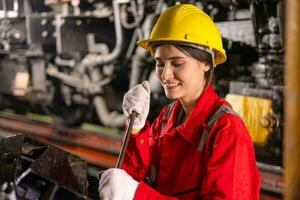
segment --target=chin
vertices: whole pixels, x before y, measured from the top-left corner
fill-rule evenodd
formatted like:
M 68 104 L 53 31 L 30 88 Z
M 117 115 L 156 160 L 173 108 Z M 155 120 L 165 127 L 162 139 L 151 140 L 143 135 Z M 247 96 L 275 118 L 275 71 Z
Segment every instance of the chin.
M 166 97 L 169 99 L 170 99 L 174 100 L 179 98 L 179 95 L 174 94 L 170 93 L 165 93 Z

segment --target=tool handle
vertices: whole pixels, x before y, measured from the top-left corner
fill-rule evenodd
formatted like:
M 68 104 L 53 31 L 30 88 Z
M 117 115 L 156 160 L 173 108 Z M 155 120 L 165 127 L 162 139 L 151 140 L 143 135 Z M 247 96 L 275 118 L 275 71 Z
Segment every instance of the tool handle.
M 121 164 L 122 165 L 125 154 L 129 141 L 131 132 L 132 132 L 133 125 L 135 118 L 137 114 L 135 111 L 131 111 L 133 112 L 129 115 L 129 124 L 123 140 L 124 141 L 121 147 L 121 148 L 118 158 L 116 166 L 116 168 L 121 168 Z

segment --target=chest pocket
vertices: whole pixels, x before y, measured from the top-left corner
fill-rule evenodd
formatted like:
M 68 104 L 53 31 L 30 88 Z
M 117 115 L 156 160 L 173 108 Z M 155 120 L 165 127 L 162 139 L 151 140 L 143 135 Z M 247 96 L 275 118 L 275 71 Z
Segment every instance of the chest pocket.
M 214 126 L 216 121 L 221 118 L 224 114 L 232 114 L 239 117 L 239 116 L 234 110 L 229 107 L 225 105 L 221 105 L 209 119 L 207 123 L 208 129 L 204 129 L 204 131 L 201 138 L 200 139 L 197 149 L 200 151 L 202 151 L 206 143 L 209 136 L 210 132 Z M 146 177 L 145 180 L 146 183 L 153 187 L 155 186 L 156 178 L 158 169 L 156 165 L 151 165 L 150 168 L 149 176 Z M 168 119 L 172 109 L 176 103 L 172 103 L 168 105 L 168 106 L 162 122 L 161 129 L 162 130 L 165 126 L 167 119 Z M 176 196 L 185 194 L 199 190 L 199 187 L 195 188 L 194 188 L 173 194 L 172 196 Z

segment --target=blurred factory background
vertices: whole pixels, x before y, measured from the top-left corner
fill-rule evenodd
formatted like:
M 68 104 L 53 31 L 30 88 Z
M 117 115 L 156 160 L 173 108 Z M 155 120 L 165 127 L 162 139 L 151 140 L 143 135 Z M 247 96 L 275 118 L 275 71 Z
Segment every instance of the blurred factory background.
M 214 83 L 219 95 L 225 98 L 244 119 L 255 145 L 257 164 L 262 175 L 261 186 L 261 199 L 283 199 L 284 188 L 283 175 L 285 170 L 283 166 L 284 96 L 285 18 L 285 0 L 187 0 L 183 1 L 151 0 L 0 0 L 0 199 L 9 199 L 14 195 L 21 199 L 98 199 L 97 188 L 98 184 L 96 174 L 98 170 L 115 166 L 122 139 L 125 121 L 122 111 L 122 97 L 129 87 L 148 79 L 152 88 L 150 120 L 154 119 L 162 107 L 168 103 L 160 84 L 154 73 L 154 61 L 146 51 L 137 47 L 136 41 L 147 37 L 158 16 L 164 9 L 177 3 L 193 3 L 204 10 L 216 23 L 220 30 L 228 57 L 227 61 L 216 68 Z

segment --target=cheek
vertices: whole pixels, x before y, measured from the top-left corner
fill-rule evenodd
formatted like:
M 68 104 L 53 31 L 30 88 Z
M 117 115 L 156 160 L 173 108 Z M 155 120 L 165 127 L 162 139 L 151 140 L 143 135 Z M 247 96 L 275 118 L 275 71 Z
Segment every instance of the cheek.
M 195 85 L 199 85 L 203 81 L 204 77 L 204 71 L 200 70 L 197 68 L 195 69 L 183 70 L 179 72 L 178 71 L 178 75 L 177 77 L 185 81 L 189 84 Z
M 188 79 L 193 76 L 193 72 L 192 71 L 188 69 L 183 67 L 184 68 L 176 68 L 176 70 L 174 70 L 174 76 L 180 79 Z
M 156 74 L 159 79 L 161 79 L 162 71 L 161 69 L 157 68 L 156 67 L 155 72 Z

